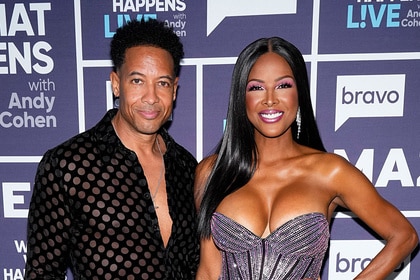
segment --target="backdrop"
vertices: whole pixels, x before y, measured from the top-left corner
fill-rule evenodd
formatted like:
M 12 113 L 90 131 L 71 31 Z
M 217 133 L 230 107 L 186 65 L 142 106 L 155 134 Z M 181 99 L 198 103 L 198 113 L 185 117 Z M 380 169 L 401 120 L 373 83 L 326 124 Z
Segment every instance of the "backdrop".
M 246 45 L 260 37 L 279 36 L 291 41 L 302 51 L 307 64 L 314 107 L 322 136 L 328 150 L 342 155 L 364 172 L 383 196 L 399 208 L 418 230 L 420 229 L 420 127 L 419 123 L 420 87 L 420 0 L 317 0 L 311 1 L 279 0 L 94 0 L 84 1 L 0 0 L 0 258 L 0 279 L 23 279 L 26 250 L 26 220 L 36 167 L 43 153 L 70 137 L 91 127 L 103 116 L 106 110 L 115 106 L 109 86 L 110 61 L 109 56 L 109 44 L 116 28 L 131 19 L 152 18 L 163 20 L 174 29 L 184 43 L 186 56 L 183 62 L 178 97 L 169 130 L 173 137 L 200 160 L 214 148 L 222 134 L 227 107 L 231 73 L 237 56 Z M 384 245 L 352 213 L 341 212 L 336 215 L 331 227 L 332 239 L 321 279 L 352 279 Z M 395 272 L 391 279 L 417 279 L 420 274 L 420 258 L 413 254 Z

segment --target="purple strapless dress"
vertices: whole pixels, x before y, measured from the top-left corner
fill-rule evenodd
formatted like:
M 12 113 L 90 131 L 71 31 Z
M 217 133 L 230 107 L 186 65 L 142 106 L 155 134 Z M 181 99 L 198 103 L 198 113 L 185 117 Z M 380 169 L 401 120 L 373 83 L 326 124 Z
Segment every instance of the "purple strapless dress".
M 282 225 L 265 238 L 259 237 L 240 224 L 220 213 L 215 212 L 212 218 L 211 228 L 214 241 L 216 245 L 222 252 L 222 271 L 219 279 L 245 280 L 254 279 L 268 279 L 295 280 L 308 278 L 316 280 L 319 276 L 322 264 L 328 245 L 330 236 L 328 223 L 323 213 L 310 213 L 301 215 L 289 221 Z

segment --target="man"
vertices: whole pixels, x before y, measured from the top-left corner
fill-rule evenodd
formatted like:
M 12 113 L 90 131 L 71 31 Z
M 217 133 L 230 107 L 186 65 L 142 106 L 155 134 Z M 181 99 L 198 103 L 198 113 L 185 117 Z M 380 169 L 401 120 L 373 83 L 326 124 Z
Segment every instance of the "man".
M 183 56 L 183 47 L 177 36 L 161 22 L 154 20 L 144 21 L 132 21 L 117 30 L 111 43 L 111 56 L 114 66 L 110 76 L 113 92 L 119 99 L 119 109 L 110 110 L 96 126 L 47 152 L 38 167 L 28 218 L 28 249 L 25 279 L 64 279 L 67 267 L 71 268 L 74 279 L 194 279 L 199 255 L 199 247 L 195 229 L 195 211 L 193 199 L 193 177 L 197 162 L 192 155 L 174 141 L 163 127 L 171 114 L 176 95 L 181 60 Z

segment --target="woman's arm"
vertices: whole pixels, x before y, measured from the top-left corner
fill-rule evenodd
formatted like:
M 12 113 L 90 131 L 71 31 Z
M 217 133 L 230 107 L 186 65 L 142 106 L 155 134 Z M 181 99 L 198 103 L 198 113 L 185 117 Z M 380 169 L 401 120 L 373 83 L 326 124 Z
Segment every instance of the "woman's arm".
M 221 253 L 217 248 L 214 243 L 211 237 L 207 239 L 202 239 L 200 243 L 200 261 L 197 273 L 196 280 L 217 280 L 220 276 L 222 260 Z
M 212 167 L 216 158 L 216 155 L 212 155 L 212 156 L 205 158 L 197 165 L 195 173 L 194 186 L 194 197 L 197 211 L 198 210 L 200 209 L 201 201 L 203 197 L 207 180 L 211 172 Z
M 196 277 L 197 280 L 203 280 L 218 279 L 220 274 L 222 261 L 221 253 L 214 244 L 213 240 L 210 236 L 209 238 L 201 238 L 200 245 L 200 261 Z M 202 160 L 197 167 L 195 177 L 194 189 L 196 208 L 199 209 L 204 192 L 207 179 L 211 172 L 212 167 L 216 156 L 214 155 L 209 157 Z
M 386 241 L 385 247 L 375 256 L 370 263 L 355 279 L 383 279 L 394 271 L 413 250 L 418 245 L 418 237 L 414 228 L 398 209 L 381 197 L 368 179 L 355 167 L 342 158 L 337 156 L 333 161 L 335 166 L 330 179 L 330 186 L 335 186 L 337 193 L 337 197 L 333 202 L 349 209 L 354 213 L 367 225 Z

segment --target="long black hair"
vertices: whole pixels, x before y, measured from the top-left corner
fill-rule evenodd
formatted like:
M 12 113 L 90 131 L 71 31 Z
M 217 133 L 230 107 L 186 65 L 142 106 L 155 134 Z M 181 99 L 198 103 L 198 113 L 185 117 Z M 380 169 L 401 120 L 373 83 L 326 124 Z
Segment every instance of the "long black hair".
M 298 143 L 321 151 L 325 151 L 316 123 L 311 102 L 308 78 L 305 62 L 301 53 L 293 44 L 279 37 L 272 37 L 259 39 L 248 45 L 240 54 L 235 64 L 232 76 L 226 126 L 224 134 L 216 150 L 217 158 L 207 181 L 198 216 L 198 230 L 201 237 L 207 239 L 210 235 L 210 223 L 212 215 L 220 203 L 225 197 L 246 184 L 252 177 L 256 169 L 257 149 L 254 137 L 254 128 L 247 116 L 245 101 L 246 88 L 248 77 L 252 67 L 260 56 L 268 52 L 275 52 L 286 60 L 292 71 L 296 81 L 301 117 L 301 130 L 298 139 L 297 134 L 297 125 L 295 121 L 291 127 L 294 140 Z

